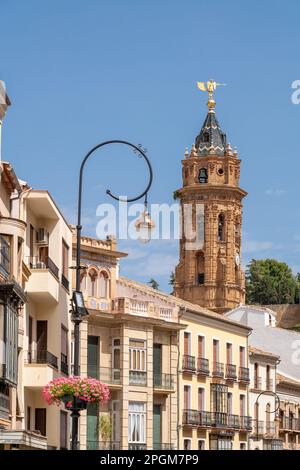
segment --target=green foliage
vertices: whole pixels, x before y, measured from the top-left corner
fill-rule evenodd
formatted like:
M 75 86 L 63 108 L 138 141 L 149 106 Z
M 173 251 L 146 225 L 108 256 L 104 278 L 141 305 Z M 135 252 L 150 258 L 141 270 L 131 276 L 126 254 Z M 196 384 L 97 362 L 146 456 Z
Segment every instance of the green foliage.
M 99 429 L 100 437 L 103 442 L 106 442 L 111 439 L 110 438 L 112 433 L 112 425 L 110 417 L 107 415 L 101 415 L 99 421 Z
M 155 279 L 151 278 L 148 283 L 148 285 L 154 289 L 158 290 L 159 286 L 159 284 Z
M 170 286 L 174 287 L 175 281 L 175 274 L 173 270 L 170 275 L 169 284 Z
M 287 264 L 273 259 L 257 260 L 252 259 L 246 270 L 246 302 L 249 304 L 260 304 L 264 305 L 277 304 L 291 304 L 298 303 L 299 299 L 299 282 L 296 276 L 293 275 L 292 271 Z
M 300 332 L 300 324 L 296 324 L 292 329 L 295 331 Z
M 173 192 L 173 200 L 175 200 L 179 199 L 179 191 L 177 190 Z

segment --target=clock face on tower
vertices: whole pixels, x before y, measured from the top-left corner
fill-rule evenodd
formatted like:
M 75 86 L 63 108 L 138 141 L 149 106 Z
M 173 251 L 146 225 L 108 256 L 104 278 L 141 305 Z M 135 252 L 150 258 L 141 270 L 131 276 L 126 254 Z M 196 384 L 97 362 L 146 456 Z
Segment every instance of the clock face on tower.
M 235 258 L 235 262 L 238 267 L 240 263 L 240 257 L 239 253 L 236 253 Z

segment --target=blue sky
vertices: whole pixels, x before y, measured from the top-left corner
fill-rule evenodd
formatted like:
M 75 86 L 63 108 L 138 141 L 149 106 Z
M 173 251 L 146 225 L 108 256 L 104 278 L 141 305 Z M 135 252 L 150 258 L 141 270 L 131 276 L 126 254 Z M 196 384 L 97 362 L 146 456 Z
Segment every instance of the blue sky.
M 296 271 L 300 270 L 300 222 L 299 189 L 300 151 L 299 139 L 300 107 L 291 103 L 292 81 L 300 79 L 299 62 L 300 35 L 299 30 L 300 3 L 295 0 L 287 2 L 272 0 L 261 2 L 182 0 L 50 0 L 0 0 L 1 14 L 1 49 L 0 78 L 5 81 L 12 104 L 6 117 L 3 132 L 3 158 L 12 162 L 19 177 L 28 181 L 33 187 L 48 189 L 69 219 L 74 222 L 78 168 L 83 155 L 96 143 L 113 138 L 126 139 L 146 147 L 154 169 L 155 177 L 149 202 L 172 203 L 172 192 L 181 185 L 181 161 L 186 145 L 190 148 L 206 115 L 206 97 L 196 87 L 196 81 L 214 78 L 228 85 L 217 92 L 217 116 L 232 145 L 237 147 L 242 161 L 241 186 L 249 192 L 244 205 L 244 263 L 253 258 L 273 257 L 287 262 Z M 85 232 L 94 235 L 97 221 L 95 213 L 98 204 L 108 201 L 104 192 L 108 186 L 116 193 L 133 195 L 142 189 L 146 180 L 146 171 L 141 161 L 122 149 L 110 149 L 96 156 L 87 167 L 84 203 Z M 168 278 L 178 258 L 177 242 L 154 242 L 147 245 L 121 242 L 120 247 L 131 255 L 122 262 L 122 274 L 144 281 L 155 276 L 163 289 L 169 289 Z

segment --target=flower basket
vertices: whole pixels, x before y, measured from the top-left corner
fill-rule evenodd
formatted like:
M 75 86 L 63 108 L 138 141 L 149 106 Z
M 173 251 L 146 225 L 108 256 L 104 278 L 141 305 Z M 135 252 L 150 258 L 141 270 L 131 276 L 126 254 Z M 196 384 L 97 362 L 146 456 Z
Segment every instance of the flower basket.
M 52 381 L 45 386 L 42 393 L 44 400 L 50 405 L 55 404 L 59 406 L 63 402 L 66 408 L 72 411 L 78 411 L 86 409 L 88 403 L 103 403 L 109 400 L 110 394 L 108 386 L 96 379 L 87 377 L 70 376 L 72 377 L 60 377 Z

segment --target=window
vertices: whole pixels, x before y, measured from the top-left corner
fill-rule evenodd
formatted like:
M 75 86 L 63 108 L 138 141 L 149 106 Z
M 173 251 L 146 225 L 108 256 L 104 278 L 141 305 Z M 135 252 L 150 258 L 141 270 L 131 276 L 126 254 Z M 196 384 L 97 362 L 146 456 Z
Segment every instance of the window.
M 184 355 L 190 355 L 190 352 L 191 334 L 187 332 L 184 332 Z
M 120 353 L 121 355 L 120 344 L 120 338 L 113 338 L 112 343 L 112 364 L 113 372 L 112 370 L 113 376 L 113 380 L 120 380 L 120 372 L 121 366 L 120 362 L 121 358 Z
M 146 352 L 145 341 L 130 339 L 129 341 L 130 369 L 130 370 L 145 371 L 146 371 Z
M 240 349 L 240 367 L 245 367 L 245 347 L 241 346 L 240 345 L 239 351 Z
M 31 429 L 31 407 L 29 406 L 27 406 L 26 413 L 26 430 L 30 431 Z
M 229 415 L 233 414 L 233 396 L 231 392 L 230 392 L 228 393 L 227 394 L 227 411 Z
M 107 298 L 109 295 L 109 280 L 108 276 L 106 272 L 101 272 L 99 276 L 99 296 L 105 298 Z
M 219 360 L 219 340 L 214 339 L 213 342 L 213 361 L 214 369 Z
M 232 344 L 230 343 L 226 343 L 226 358 L 227 364 L 232 364 Z
M 205 340 L 204 336 L 199 335 L 198 338 L 198 358 L 205 358 Z
M 111 424 L 112 430 L 111 428 L 112 444 L 117 448 L 118 445 L 120 440 L 120 401 L 116 400 L 112 400 L 112 410 L 111 415 L 112 415 L 111 420 Z
M 198 449 L 199 451 L 204 450 L 205 450 L 205 441 L 203 440 L 198 440 Z
M 240 416 L 242 417 L 246 415 L 246 408 L 245 404 L 246 402 L 245 397 L 246 399 L 245 395 L 240 395 Z
M 226 385 L 220 384 L 211 384 L 211 411 L 216 412 L 223 413 L 227 413 L 228 399 L 228 388 Z
M 241 451 L 246 450 L 247 450 L 246 443 L 242 442 L 244 443 L 240 443 L 240 450 L 243 450 Z
M 209 134 L 208 132 L 204 132 L 202 138 L 203 143 L 208 143 L 209 141 Z
M 256 389 L 260 389 L 259 372 L 259 367 L 258 363 L 255 363 L 254 366 L 254 388 Z
M 97 295 L 97 280 L 98 274 L 96 270 L 95 269 L 91 269 L 88 274 L 88 285 L 89 289 L 88 290 L 88 295 L 92 297 L 96 297 Z
M 211 435 L 210 438 L 210 450 L 232 450 L 232 441 L 231 437 L 227 436 L 215 435 Z
M 199 173 L 198 180 L 200 184 L 204 184 L 208 182 L 208 178 L 207 169 L 205 168 L 201 168 L 199 171 Z
M 198 389 L 198 411 L 205 411 L 205 389 L 201 387 L 199 388 Z
M 68 257 L 69 259 L 69 248 L 65 241 L 63 239 L 62 241 L 62 273 L 64 277 L 68 280 L 69 262 Z
M 218 241 L 225 241 L 225 218 L 223 214 L 220 214 L 218 218 Z
M 188 385 L 184 385 L 184 409 L 186 410 L 190 409 L 190 403 L 191 387 Z
M 10 275 L 10 239 L 9 237 L 4 235 L 0 235 L 0 271 L 2 275 L 6 278 Z
M 62 324 L 61 326 L 61 371 L 66 374 L 68 374 L 68 331 Z
M 136 402 L 129 402 L 128 427 L 128 443 L 146 444 L 146 403 Z
M 46 436 L 46 409 L 44 408 L 36 408 L 35 411 L 35 430 L 38 430 L 44 436 Z
M 184 439 L 183 444 L 184 450 L 191 450 L 191 440 L 189 439 Z

